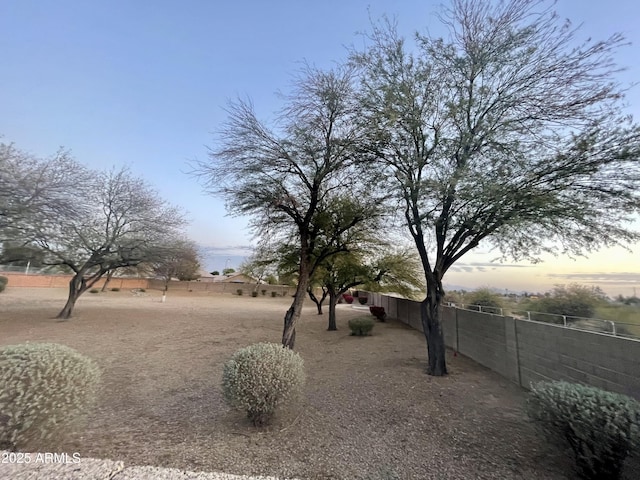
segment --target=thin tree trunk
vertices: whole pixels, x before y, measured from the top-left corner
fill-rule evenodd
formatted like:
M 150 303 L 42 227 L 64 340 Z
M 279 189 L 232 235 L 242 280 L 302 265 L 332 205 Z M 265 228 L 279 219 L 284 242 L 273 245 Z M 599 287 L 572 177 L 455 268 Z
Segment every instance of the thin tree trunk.
M 105 282 L 101 290 L 103 292 L 105 292 L 107 288 L 107 287 L 111 280 L 114 274 L 114 271 L 110 271 L 107 275 Z
M 329 316 L 328 331 L 337 331 L 336 312 L 336 305 L 339 297 L 334 290 L 329 290 Z
M 292 304 L 284 318 L 284 324 L 282 340 L 283 346 L 288 348 L 293 349 L 295 344 L 295 327 L 300 317 L 305 298 L 307 294 L 307 289 L 309 281 L 309 267 L 307 261 L 303 258 L 300 266 L 298 283 Z
M 60 319 L 69 319 L 72 315 L 76 302 L 79 297 L 86 289 L 84 278 L 82 273 L 77 273 L 71 280 L 69 284 L 69 293 L 67 301 L 64 307 L 56 317 Z

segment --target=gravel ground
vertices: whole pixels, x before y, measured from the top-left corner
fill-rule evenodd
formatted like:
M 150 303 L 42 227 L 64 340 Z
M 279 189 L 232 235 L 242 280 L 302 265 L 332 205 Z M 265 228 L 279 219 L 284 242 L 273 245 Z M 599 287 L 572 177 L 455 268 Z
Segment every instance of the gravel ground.
M 64 304 L 64 289 L 9 289 L 0 296 L 0 345 L 28 341 L 54 341 L 71 346 L 95 359 L 103 369 L 103 388 L 99 403 L 82 435 L 59 441 L 49 451 L 79 452 L 82 457 L 110 458 L 131 465 L 170 467 L 183 470 L 306 479 L 566 479 L 569 466 L 564 456 L 548 448 L 538 437 L 523 412 L 524 391 L 468 359 L 448 353 L 450 376 L 438 378 L 425 375 L 426 347 L 423 335 L 397 322 L 377 323 L 370 337 L 349 337 L 346 320 L 363 313 L 346 305 L 338 305 L 338 332 L 326 332 L 327 315 L 318 316 L 311 304 L 306 307 L 297 332 L 296 349 L 305 360 L 308 382 L 302 405 L 278 415 L 271 426 L 255 430 L 241 413 L 228 410 L 219 389 L 223 362 L 238 348 L 260 341 L 279 341 L 282 319 L 290 299 L 170 292 L 166 303 L 161 303 L 159 291 L 136 297 L 129 292 L 86 293 L 79 301 L 75 317 L 65 323 L 51 319 Z

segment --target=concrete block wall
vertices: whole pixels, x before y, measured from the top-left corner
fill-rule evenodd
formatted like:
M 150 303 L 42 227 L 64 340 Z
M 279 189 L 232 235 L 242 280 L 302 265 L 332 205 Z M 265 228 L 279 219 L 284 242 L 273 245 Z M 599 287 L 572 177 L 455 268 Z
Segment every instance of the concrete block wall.
M 448 307 L 442 307 L 442 321 L 445 344 L 451 348 L 526 388 L 533 382 L 541 380 L 562 380 L 587 384 L 640 399 L 640 340 L 618 337 L 595 332 L 583 331 L 552 324 L 526 320 Z M 388 316 L 422 331 L 420 316 L 420 303 L 376 294 L 373 299 L 376 305 L 384 306 Z

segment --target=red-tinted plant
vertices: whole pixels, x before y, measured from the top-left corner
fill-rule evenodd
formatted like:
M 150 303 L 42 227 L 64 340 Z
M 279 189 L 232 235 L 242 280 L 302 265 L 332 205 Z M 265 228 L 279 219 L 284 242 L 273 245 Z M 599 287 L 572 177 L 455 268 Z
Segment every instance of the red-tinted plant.
M 351 295 L 347 294 L 343 294 L 342 296 L 344 300 L 347 304 L 352 304 L 354 297 Z
M 381 321 L 384 322 L 386 317 L 386 313 L 384 307 L 380 306 L 370 306 L 369 308 L 372 315 L 374 316 Z

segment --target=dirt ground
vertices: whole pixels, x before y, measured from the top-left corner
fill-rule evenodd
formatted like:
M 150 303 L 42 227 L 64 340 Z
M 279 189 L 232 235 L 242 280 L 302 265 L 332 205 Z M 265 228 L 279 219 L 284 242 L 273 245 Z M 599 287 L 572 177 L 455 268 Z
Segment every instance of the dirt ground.
M 52 446 L 50 451 L 80 452 L 81 456 L 124 460 L 127 464 L 164 466 L 189 470 L 318 479 L 564 479 L 568 466 L 565 456 L 546 447 L 523 412 L 526 392 L 466 358 L 448 353 L 449 377 L 437 378 L 425 375 L 426 345 L 423 335 L 397 322 L 377 323 L 371 337 L 350 337 L 346 320 L 364 312 L 348 305 L 338 305 L 338 332 L 326 332 L 327 315 L 319 316 L 310 302 L 306 307 L 297 331 L 296 349 L 304 359 L 308 380 L 302 406 L 279 415 L 272 426 L 257 431 L 241 413 L 228 410 L 220 392 L 222 365 L 237 348 L 261 341 L 279 342 L 283 315 L 291 299 L 213 294 L 169 292 L 166 303 L 160 303 L 160 292 L 154 291 L 138 296 L 129 291 L 82 295 L 73 318 L 64 322 L 52 319 L 65 302 L 65 289 L 8 288 L 0 297 L 0 346 L 38 340 L 66 344 L 95 359 L 103 370 L 103 391 L 83 435 Z

